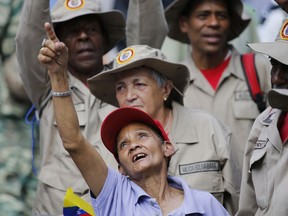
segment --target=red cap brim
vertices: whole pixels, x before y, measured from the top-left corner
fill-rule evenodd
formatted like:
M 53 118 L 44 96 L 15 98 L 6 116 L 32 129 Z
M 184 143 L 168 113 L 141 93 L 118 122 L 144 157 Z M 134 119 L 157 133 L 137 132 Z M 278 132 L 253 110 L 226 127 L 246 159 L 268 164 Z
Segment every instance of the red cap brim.
M 126 126 L 131 123 L 137 122 L 145 124 L 159 132 L 164 141 L 170 141 L 167 134 L 166 133 L 161 124 L 158 120 L 155 120 L 146 113 L 139 109 L 134 108 L 130 107 L 123 107 L 125 108 L 120 108 L 115 110 L 108 115 L 103 122 L 101 128 L 101 137 L 104 144 L 109 151 L 113 154 L 117 161 L 116 144 L 117 137 L 122 128 Z

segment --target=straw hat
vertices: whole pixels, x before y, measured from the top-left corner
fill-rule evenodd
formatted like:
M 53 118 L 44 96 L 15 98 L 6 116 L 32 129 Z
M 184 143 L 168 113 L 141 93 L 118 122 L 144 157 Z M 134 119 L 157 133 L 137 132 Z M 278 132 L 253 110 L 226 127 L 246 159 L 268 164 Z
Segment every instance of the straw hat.
M 125 37 L 125 19 L 121 11 L 116 10 L 112 10 L 104 12 L 105 11 L 101 11 L 100 4 L 100 0 L 57 0 L 51 11 L 51 17 L 53 25 L 70 20 L 77 17 L 90 14 L 94 14 L 98 15 L 109 38 L 108 44 L 105 49 L 105 53 L 112 49 L 119 41 Z
M 185 91 L 189 84 L 190 76 L 189 70 L 185 65 L 173 63 L 168 61 L 165 55 L 158 49 L 152 48 L 148 46 L 144 45 L 135 45 L 127 48 L 123 50 L 114 58 L 113 62 L 112 69 L 104 71 L 88 79 L 88 86 L 93 95 L 105 102 L 106 102 L 115 106 L 119 106 L 116 97 L 116 91 L 114 83 L 116 75 L 118 77 L 123 71 L 140 67 L 145 66 L 154 69 L 165 77 L 173 82 L 173 87 L 172 91 L 175 91 L 175 98 L 171 98 L 183 105 L 183 96 Z

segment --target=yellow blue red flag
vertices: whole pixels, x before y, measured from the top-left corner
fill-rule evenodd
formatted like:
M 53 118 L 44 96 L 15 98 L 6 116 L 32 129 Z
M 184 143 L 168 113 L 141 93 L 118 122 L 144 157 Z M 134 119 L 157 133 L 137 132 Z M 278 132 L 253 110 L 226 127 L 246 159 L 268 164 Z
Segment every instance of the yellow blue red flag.
M 66 192 L 66 194 L 64 198 L 63 209 L 63 215 L 66 216 L 96 216 L 94 212 L 93 207 L 87 202 L 75 194 L 74 193 L 72 188 L 68 188 Z

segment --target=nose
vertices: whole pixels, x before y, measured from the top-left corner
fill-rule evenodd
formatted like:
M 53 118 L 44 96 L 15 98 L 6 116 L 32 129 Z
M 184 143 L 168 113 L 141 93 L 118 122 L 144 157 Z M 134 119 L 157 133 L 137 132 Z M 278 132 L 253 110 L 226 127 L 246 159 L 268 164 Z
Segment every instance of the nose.
M 207 19 L 208 25 L 213 26 L 218 26 L 219 25 L 219 21 L 216 15 L 215 14 L 211 14 L 213 15 L 210 15 L 208 21 Z
M 140 146 L 137 142 L 134 142 L 130 144 L 130 148 L 129 151 L 130 153 L 136 150 L 137 149 L 141 148 L 141 144 Z
M 87 32 L 83 29 L 81 29 L 79 33 L 79 39 L 82 40 L 87 40 L 89 38 Z
M 137 99 L 137 95 L 133 87 L 131 86 L 130 85 L 127 89 L 126 99 L 128 102 L 132 102 Z

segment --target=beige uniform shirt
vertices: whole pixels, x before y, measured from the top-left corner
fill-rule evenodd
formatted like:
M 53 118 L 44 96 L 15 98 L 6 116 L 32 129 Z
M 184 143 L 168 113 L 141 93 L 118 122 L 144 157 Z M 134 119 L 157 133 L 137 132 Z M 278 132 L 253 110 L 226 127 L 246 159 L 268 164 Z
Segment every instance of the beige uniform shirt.
M 254 121 L 259 114 L 259 112 L 256 104 L 251 98 L 240 60 L 240 55 L 236 50 L 232 50 L 230 62 L 220 78 L 219 86 L 215 92 L 209 83 L 200 71 L 195 65 L 190 56 L 183 62 L 189 68 L 191 77 L 191 82 L 185 94 L 184 101 L 184 105 L 187 107 L 202 109 L 211 113 L 230 128 L 237 141 L 236 146 L 232 147 L 237 150 L 239 154 L 238 156 L 240 161 L 243 159 L 244 147 Z M 262 55 L 256 55 L 255 64 L 260 82 L 261 88 L 266 94 L 270 88 L 270 69 L 271 67 L 268 59 Z
M 243 174 L 241 186 L 241 192 L 238 216 L 245 216 L 249 215 L 262 216 L 288 216 L 288 174 L 287 170 L 288 160 L 288 147 L 287 142 L 283 144 L 277 126 L 281 111 L 277 109 L 273 109 L 269 106 L 256 120 L 251 131 L 245 150 L 243 169 Z
M 44 22 L 50 21 L 49 4 L 49 0 L 25 0 L 23 11 L 16 38 L 17 56 L 21 70 L 21 76 L 28 95 L 40 114 L 40 136 L 41 166 L 36 201 L 33 214 L 40 214 L 57 215 L 62 214 L 63 208 L 63 201 L 67 187 L 72 187 L 74 191 L 79 195 L 87 193 L 88 188 L 81 175 L 68 154 L 64 149 L 55 123 L 51 98 L 49 96 L 51 88 L 48 74 L 44 67 L 39 63 L 37 58 L 43 39 L 47 37 L 44 28 Z M 100 153 L 109 166 L 116 167 L 115 161 L 103 146 L 102 142 L 100 142 L 99 129 L 102 121 L 105 117 L 114 107 L 104 104 L 93 96 L 85 85 L 72 76 L 69 76 L 69 83 L 72 88 L 72 98 L 78 116 L 80 129 L 84 135 L 95 147 Z M 131 4 L 137 4 L 136 10 L 150 11 L 162 6 L 161 1 L 131 1 Z M 143 40 L 148 44 L 156 47 L 161 45 L 163 36 L 159 36 L 153 33 L 154 25 L 150 30 L 147 28 L 144 35 L 149 34 L 156 36 L 148 40 L 147 36 L 143 39 L 141 33 L 139 41 Z M 154 22 L 155 26 L 164 26 L 158 22 L 164 19 L 157 18 L 162 14 L 153 13 L 149 16 Z M 133 19 L 137 18 L 129 16 L 127 20 Z M 146 19 L 140 19 L 140 22 L 146 22 Z M 131 45 L 128 39 L 126 44 Z M 131 32 L 134 28 L 129 28 Z M 165 27 L 161 29 L 165 32 Z
M 184 179 L 192 188 L 204 190 L 211 193 L 221 202 L 231 215 L 235 214 L 238 208 L 240 185 L 240 168 L 236 166 L 236 162 L 232 156 L 231 151 L 231 133 L 217 120 L 212 115 L 205 111 L 186 108 L 176 103 L 173 103 L 173 122 L 169 137 L 176 146 L 177 150 L 176 154 L 171 159 L 169 167 L 169 174 L 175 175 Z

